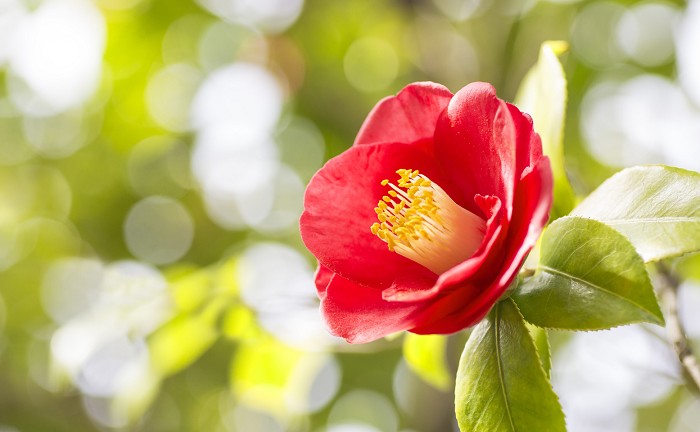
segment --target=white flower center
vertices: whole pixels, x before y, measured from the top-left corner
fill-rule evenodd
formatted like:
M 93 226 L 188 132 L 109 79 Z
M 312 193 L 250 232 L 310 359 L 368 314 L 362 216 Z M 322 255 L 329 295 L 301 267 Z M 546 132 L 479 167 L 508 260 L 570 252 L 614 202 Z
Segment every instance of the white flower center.
M 434 272 L 440 274 L 469 258 L 478 248 L 484 236 L 486 225 L 484 220 L 455 203 L 444 190 L 416 170 L 402 169 L 395 172 L 399 175 L 398 186 L 384 179 L 381 184 L 391 188 L 375 208 L 379 221 L 371 226 L 371 232 L 388 244 L 388 249 L 420 264 Z

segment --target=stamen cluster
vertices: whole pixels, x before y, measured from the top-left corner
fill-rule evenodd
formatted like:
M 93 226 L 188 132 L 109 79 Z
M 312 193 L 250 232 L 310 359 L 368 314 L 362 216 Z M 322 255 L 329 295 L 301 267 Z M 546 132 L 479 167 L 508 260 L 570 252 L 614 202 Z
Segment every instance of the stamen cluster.
M 413 260 L 438 273 L 444 272 L 455 264 L 467 258 L 475 251 L 483 237 L 485 225 L 482 219 L 456 204 L 445 191 L 417 170 L 407 169 L 400 169 L 395 172 L 399 175 L 398 186 L 386 179 L 380 183 L 384 186 L 389 186 L 390 190 L 378 203 L 375 209 L 378 221 L 371 226 L 371 232 L 387 243 L 389 250 Z
M 432 182 L 416 170 L 400 169 L 395 172 L 400 175 L 397 186 L 386 179 L 380 183 L 384 186 L 390 186 L 392 190 L 388 190 L 388 195 L 383 196 L 375 209 L 379 222 L 371 225 L 371 232 L 387 243 L 389 250 L 394 251 L 397 245 L 411 248 L 411 241 L 417 241 L 421 238 L 429 239 L 428 230 L 439 228 L 440 220 L 433 196 Z

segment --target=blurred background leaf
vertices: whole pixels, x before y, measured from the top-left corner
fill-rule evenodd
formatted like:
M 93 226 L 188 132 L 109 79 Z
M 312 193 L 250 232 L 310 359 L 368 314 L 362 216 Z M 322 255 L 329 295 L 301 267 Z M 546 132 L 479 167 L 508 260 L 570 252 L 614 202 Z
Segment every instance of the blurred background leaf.
M 420 377 L 437 389 L 444 391 L 449 390 L 453 382 L 452 373 L 449 369 L 445 356 L 446 355 L 447 337 L 442 335 L 419 335 L 407 333 L 404 339 L 403 348 L 403 355 L 408 366 Z
M 564 166 L 575 194 L 585 196 L 620 167 L 657 162 L 699 171 L 700 143 L 700 1 L 558 0 L 545 1 L 443 0 L 326 1 L 318 0 L 3 0 L 0 7 L 0 431 L 180 430 L 185 431 L 456 431 L 452 395 L 430 387 L 417 363 L 433 367 L 433 383 L 445 383 L 445 369 L 455 371 L 464 336 L 432 340 L 445 349 L 421 349 L 404 359 L 401 338 L 352 348 L 329 336 L 320 318 L 313 282 L 314 263 L 296 233 L 305 184 L 324 161 L 348 148 L 373 104 L 412 81 L 434 80 L 456 91 L 472 80 L 492 81 L 502 98 L 513 101 L 523 77 L 536 63 L 542 41 L 566 40 L 571 48 L 560 59 L 567 81 L 568 104 L 563 133 Z M 693 431 L 700 409 L 682 388 L 674 360 L 654 329 L 637 326 L 587 335 L 551 334 L 553 383 L 565 410 L 570 430 Z M 687 279 L 681 290 L 689 336 L 700 340 L 700 291 L 698 259 L 686 256 L 671 264 Z
M 563 131 L 566 112 L 567 95 L 566 90 L 567 84 L 563 69 L 557 56 L 561 56 L 568 48 L 568 43 L 561 41 L 547 41 L 542 44 L 536 65 L 531 68 L 523 79 L 514 101 L 522 111 L 527 113 L 537 120 L 539 134 L 542 140 L 543 152 L 549 157 L 552 168 L 554 181 L 554 199 L 552 212 L 550 220 L 566 215 L 572 210 L 575 204 L 575 197 L 567 176 L 564 158 L 563 137 Z

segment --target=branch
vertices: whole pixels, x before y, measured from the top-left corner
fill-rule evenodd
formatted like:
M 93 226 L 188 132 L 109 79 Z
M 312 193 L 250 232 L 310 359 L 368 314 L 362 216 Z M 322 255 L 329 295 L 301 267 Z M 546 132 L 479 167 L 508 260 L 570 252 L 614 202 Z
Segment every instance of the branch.
M 700 391 L 700 365 L 686 336 L 684 328 L 680 320 L 678 310 L 678 290 L 680 282 L 676 276 L 663 264 L 658 265 L 659 274 L 662 284 L 660 288 L 660 294 L 662 301 L 666 307 L 666 320 L 668 337 L 685 372 L 686 379 L 696 391 Z

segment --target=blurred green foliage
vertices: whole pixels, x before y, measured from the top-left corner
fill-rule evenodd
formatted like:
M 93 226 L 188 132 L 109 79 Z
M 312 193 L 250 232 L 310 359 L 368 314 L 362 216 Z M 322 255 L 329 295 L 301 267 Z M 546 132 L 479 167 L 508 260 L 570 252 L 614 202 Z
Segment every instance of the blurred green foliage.
M 295 221 L 300 211 L 301 187 L 325 160 L 348 148 L 367 113 L 377 101 L 414 81 L 433 80 L 456 91 L 471 80 L 494 82 L 502 99 L 513 100 L 522 78 L 536 61 L 543 40 L 571 40 L 583 11 L 600 1 L 333 0 L 307 0 L 295 18 L 294 2 L 264 1 L 258 9 L 243 1 L 100 0 L 93 3 L 63 0 L 17 1 L 0 10 L 0 277 L 0 430 L 6 432 L 120 430 L 165 431 L 318 431 L 355 420 L 380 431 L 446 431 L 454 427 L 452 386 L 464 336 L 387 340 L 353 348 L 336 341 L 296 346 L 280 336 L 288 326 L 294 339 L 310 328 L 291 325 L 317 307 L 310 271 L 315 264 L 299 240 Z M 272 157 L 235 153 L 244 163 L 232 168 L 222 184 L 207 177 L 216 167 L 197 168 L 213 116 L 210 105 L 231 109 L 224 86 L 221 105 L 206 99 L 202 89 L 221 71 L 239 74 L 252 71 L 277 83 L 270 94 L 244 95 L 242 115 L 259 103 L 281 110 L 264 140 Z M 603 77 L 651 73 L 674 77 L 673 58 L 647 67 L 621 55 L 600 65 L 585 58 L 580 39 L 562 59 L 568 83 L 568 114 L 563 134 L 565 165 L 575 193 L 585 195 L 617 169 L 599 162 L 587 151 L 580 125 L 581 103 L 591 86 Z M 25 68 L 22 53 L 33 53 L 32 38 L 16 30 L 55 5 L 67 7 L 81 7 L 74 22 L 55 15 L 64 32 L 36 36 L 47 40 L 70 33 L 91 19 L 87 39 L 106 35 L 97 58 L 96 84 L 84 99 L 68 103 L 51 92 L 82 85 L 62 75 L 83 63 L 81 55 L 56 48 L 68 70 L 37 60 Z M 265 271 L 252 270 L 251 251 L 259 244 L 276 244 L 304 263 L 299 271 L 280 268 L 288 259 L 254 262 Z M 248 173 L 251 178 L 270 167 L 272 180 L 244 193 L 226 188 L 245 181 L 246 160 L 267 161 Z M 138 219 L 135 205 L 156 216 L 153 197 L 186 215 L 180 219 Z M 670 419 L 687 396 L 676 391 L 654 415 Z M 608 54 L 614 41 L 597 39 L 597 29 L 589 28 L 593 47 Z M 678 268 L 697 279 L 699 264 L 693 257 L 682 262 Z M 32 73 L 44 71 L 57 80 L 47 89 Z M 273 291 L 257 290 L 255 283 L 268 277 Z M 680 15 L 683 1 L 662 3 Z M 265 295 L 278 296 L 287 303 L 267 304 Z M 627 0 L 611 3 L 629 9 L 638 3 Z M 225 69 L 240 64 L 255 65 L 252 69 Z M 281 94 L 282 106 L 273 105 L 276 90 Z M 563 345 L 561 336 L 552 343 L 554 350 Z M 291 296 L 292 276 L 300 280 Z

